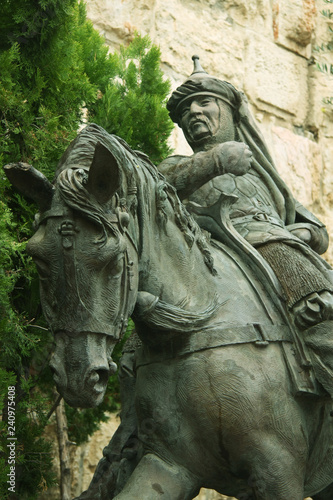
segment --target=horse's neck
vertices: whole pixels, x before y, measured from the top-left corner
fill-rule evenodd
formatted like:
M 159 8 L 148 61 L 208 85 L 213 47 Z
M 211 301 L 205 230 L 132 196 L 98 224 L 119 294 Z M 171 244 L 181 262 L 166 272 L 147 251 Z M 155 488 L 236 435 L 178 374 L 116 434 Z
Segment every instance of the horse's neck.
M 171 186 L 148 165 L 141 163 L 142 168 L 136 170 L 138 190 L 137 194 L 138 236 L 140 257 L 139 258 L 140 273 L 139 280 L 139 290 L 147 292 L 172 305 L 186 304 L 187 310 L 194 310 L 208 305 L 215 300 L 216 292 L 216 283 L 211 269 L 207 265 L 210 251 L 201 231 L 186 211 Z
M 212 303 L 216 295 L 216 285 L 214 276 L 205 263 L 204 257 L 195 241 L 190 249 L 181 231 L 169 221 L 164 229 L 155 224 L 155 228 L 149 228 L 143 240 L 144 242 L 142 256 L 140 260 L 140 289 L 148 292 L 158 297 L 165 302 L 174 305 L 183 304 L 187 310 L 198 310 Z

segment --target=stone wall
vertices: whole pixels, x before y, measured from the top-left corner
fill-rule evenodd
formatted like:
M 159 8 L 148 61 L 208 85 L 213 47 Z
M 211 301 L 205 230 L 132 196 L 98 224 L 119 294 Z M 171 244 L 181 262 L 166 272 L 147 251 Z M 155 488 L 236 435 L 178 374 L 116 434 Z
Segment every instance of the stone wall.
M 153 42 L 161 47 L 162 70 L 176 88 L 192 71 L 191 55 L 198 54 L 206 71 L 215 76 L 229 81 L 247 94 L 253 112 L 265 137 L 280 173 L 292 190 L 296 198 L 326 223 L 333 242 L 333 114 L 323 106 L 322 98 L 332 94 L 332 81 L 317 71 L 312 59 L 313 47 L 327 40 L 328 24 L 318 11 L 326 5 L 320 0 L 169 0 L 87 0 L 88 16 L 96 27 L 105 37 L 111 51 L 117 50 L 120 44 L 125 44 L 132 40 L 135 31 L 149 35 Z M 95 435 L 86 446 L 75 450 L 76 464 L 74 474 L 73 493 L 78 494 L 81 489 L 87 487 L 89 479 L 115 424 L 113 419 L 110 426 L 103 424 L 103 430 Z M 192 154 L 180 131 L 175 129 L 172 138 L 172 145 L 178 154 Z M 226 498 L 212 491 L 202 490 L 200 500 L 216 500 Z M 325 257 L 333 265 L 333 243 Z M 85 476 L 81 475 L 84 463 Z M 59 498 L 54 490 L 54 499 Z M 46 498 L 52 499 L 49 491 Z

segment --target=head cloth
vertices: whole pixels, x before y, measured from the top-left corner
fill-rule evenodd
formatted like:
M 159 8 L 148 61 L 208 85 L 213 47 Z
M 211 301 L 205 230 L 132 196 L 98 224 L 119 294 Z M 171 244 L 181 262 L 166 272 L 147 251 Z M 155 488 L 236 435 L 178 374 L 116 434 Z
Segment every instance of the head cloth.
M 180 126 L 180 113 L 182 105 L 188 100 L 198 95 L 211 95 L 227 103 L 236 111 L 241 103 L 242 93 L 240 92 L 228 82 L 220 80 L 207 74 L 201 67 L 198 56 L 193 56 L 192 58 L 194 62 L 194 70 L 189 78 L 173 92 L 167 104 L 170 116 L 172 120 Z
M 239 140 L 247 144 L 250 148 L 254 157 L 254 167 L 261 175 L 266 177 L 266 181 L 271 185 L 272 196 L 274 197 L 282 219 L 286 218 L 286 221 L 293 221 L 295 216 L 295 210 L 294 201 L 288 188 L 277 172 L 275 166 L 264 139 L 248 107 L 248 101 L 244 93 L 238 90 L 229 82 L 223 81 L 211 76 L 204 71 L 200 64 L 198 56 L 193 56 L 194 69 L 190 77 L 172 93 L 167 105 L 171 119 L 180 126 L 181 110 L 183 104 L 188 100 L 198 95 L 208 95 L 213 96 L 227 103 L 232 108 L 235 127 Z M 283 195 L 284 203 L 279 193 Z

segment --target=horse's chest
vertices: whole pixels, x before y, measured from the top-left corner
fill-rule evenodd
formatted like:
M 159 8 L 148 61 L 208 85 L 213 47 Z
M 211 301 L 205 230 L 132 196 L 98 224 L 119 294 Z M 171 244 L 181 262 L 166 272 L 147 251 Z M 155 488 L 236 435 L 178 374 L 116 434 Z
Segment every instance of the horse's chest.
M 262 373 L 259 362 L 253 360 L 257 348 L 248 345 L 243 347 L 235 346 L 207 350 L 177 359 L 140 367 L 137 374 L 137 408 L 140 425 L 140 435 L 148 449 L 170 460 L 181 457 L 182 463 L 190 468 L 204 473 L 207 465 L 207 474 L 229 468 L 228 461 L 230 437 L 234 445 L 242 442 L 243 437 L 254 428 L 261 417 L 260 410 L 266 411 L 272 404 L 273 385 L 280 386 L 280 406 L 285 387 L 274 373 L 277 369 L 276 363 L 271 364 L 271 388 L 267 387 L 268 376 Z M 200 456 L 200 465 L 197 461 Z

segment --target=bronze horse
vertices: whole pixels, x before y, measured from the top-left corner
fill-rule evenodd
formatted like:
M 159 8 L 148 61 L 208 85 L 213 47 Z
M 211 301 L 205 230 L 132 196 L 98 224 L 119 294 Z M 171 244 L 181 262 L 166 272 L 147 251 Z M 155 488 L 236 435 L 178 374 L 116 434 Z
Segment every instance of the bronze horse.
M 60 161 L 54 186 L 29 165 L 7 165 L 7 173 L 13 184 L 39 203 L 40 211 L 36 220 L 37 231 L 28 244 L 28 250 L 35 260 L 40 278 L 41 299 L 45 316 L 55 337 L 56 347 L 51 363 L 58 389 L 70 405 L 85 407 L 98 405 L 103 399 L 109 375 L 115 368 L 111 357 L 113 348 L 126 329 L 128 317 L 132 315 L 143 344 L 136 354 L 136 375 L 135 404 L 143 455 L 124 488 L 115 498 L 121 500 L 192 499 L 203 486 L 240 499 L 275 500 L 300 500 L 321 491 L 332 483 L 333 463 L 331 400 L 313 377 L 306 353 L 283 307 L 275 278 L 251 248 L 241 243 L 226 220 L 230 199 L 220 201 L 227 243 L 211 241 L 181 204 L 174 190 L 144 155 L 131 150 L 125 142 L 95 125 L 90 125 L 81 132 Z

